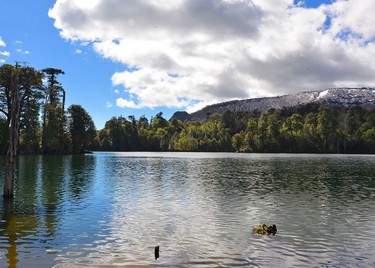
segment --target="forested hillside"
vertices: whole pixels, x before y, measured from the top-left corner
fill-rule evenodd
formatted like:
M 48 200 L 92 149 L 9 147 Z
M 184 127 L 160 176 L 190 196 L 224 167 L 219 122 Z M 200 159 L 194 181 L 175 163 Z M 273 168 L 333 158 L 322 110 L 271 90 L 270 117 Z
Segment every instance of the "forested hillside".
M 124 117 L 114 117 L 107 122 L 104 129 L 98 132 L 98 147 L 94 149 L 114 151 L 131 151 L 135 150 L 148 151 L 191 151 L 214 152 L 260 152 L 317 153 L 375 153 L 375 109 L 368 110 L 357 106 L 331 108 L 327 106 L 315 104 L 310 104 L 293 108 L 277 109 L 272 109 L 267 112 L 237 113 L 226 111 L 221 114 L 212 114 L 204 121 L 181 121 L 175 118 L 168 121 L 159 113 L 149 122 L 144 116 L 136 120 L 134 116 Z

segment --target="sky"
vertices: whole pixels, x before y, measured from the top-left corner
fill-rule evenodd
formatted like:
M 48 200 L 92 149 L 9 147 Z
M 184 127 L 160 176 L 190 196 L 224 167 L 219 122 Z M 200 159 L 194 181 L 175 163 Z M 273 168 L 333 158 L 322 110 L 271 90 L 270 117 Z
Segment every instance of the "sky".
M 301 91 L 318 90 L 335 87 L 375 87 L 375 77 L 375 1 L 363 0 L 307 0 L 303 1 L 283 0 L 55 0 L 14 0 L 0 2 L 0 64 L 20 62 L 39 70 L 49 67 L 62 69 L 66 74 L 58 77 L 67 94 L 67 105 L 81 104 L 92 117 L 98 129 L 102 129 L 111 116 L 126 116 L 133 115 L 137 118 L 143 115 L 150 118 L 160 112 L 168 120 L 175 111 L 193 112 L 210 104 L 231 100 L 282 95 Z

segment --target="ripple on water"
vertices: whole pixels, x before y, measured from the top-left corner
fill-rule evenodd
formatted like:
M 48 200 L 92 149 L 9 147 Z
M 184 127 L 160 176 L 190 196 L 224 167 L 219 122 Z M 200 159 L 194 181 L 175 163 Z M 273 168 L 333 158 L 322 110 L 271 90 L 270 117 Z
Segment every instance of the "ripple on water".
M 195 157 L 191 154 L 150 155 L 146 153 L 128 157 L 132 154 L 95 154 L 89 158 L 59 158 L 54 158 L 52 163 L 38 163 L 44 167 L 21 178 L 30 180 L 29 187 L 18 188 L 17 193 L 31 199 L 14 204 L 14 208 L 6 208 L 0 218 L 0 268 L 8 261 L 4 253 L 16 250 L 18 255 L 12 255 L 20 268 L 32 266 L 49 267 L 169 267 L 374 267 L 375 230 L 372 210 L 375 206 L 373 175 L 375 171 L 374 158 L 343 157 L 319 156 L 228 155 L 222 156 L 206 154 Z M 278 233 L 274 236 L 262 236 L 251 233 L 252 226 L 265 223 L 278 225 Z M 160 245 L 160 259 L 155 261 L 153 251 L 155 245 Z

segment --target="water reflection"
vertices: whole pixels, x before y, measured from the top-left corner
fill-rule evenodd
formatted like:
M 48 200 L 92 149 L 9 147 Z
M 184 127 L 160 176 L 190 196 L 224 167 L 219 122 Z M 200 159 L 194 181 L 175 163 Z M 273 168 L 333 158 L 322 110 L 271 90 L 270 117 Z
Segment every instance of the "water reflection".
M 18 164 L 18 175 L 16 183 L 14 200 L 1 200 L 2 212 L 0 219 L 0 266 L 3 267 L 2 263 L 6 260 L 8 267 L 29 267 L 27 263 L 37 263 L 44 267 L 50 267 L 54 262 L 54 254 L 59 251 L 61 239 L 61 223 L 69 203 L 82 198 L 82 193 L 87 192 L 86 187 L 89 187 L 91 179 L 89 170 L 95 165 L 94 158 L 70 156 L 20 156 Z
M 372 224 L 375 218 L 372 212 L 375 204 L 375 160 L 373 156 L 251 155 L 225 154 L 197 154 L 99 153 L 94 155 L 78 156 L 21 157 L 19 163 L 19 174 L 16 187 L 16 199 L 11 203 L 1 203 L 2 211 L 0 218 L 0 266 L 17 267 L 106 267 L 139 265 L 157 267 L 274 267 L 311 266 L 338 267 L 370 267 L 374 265 L 375 228 Z M 277 223 L 278 234 L 269 238 L 251 234 L 252 225 Z M 154 261 L 153 250 L 155 245 L 160 245 L 160 259 Z

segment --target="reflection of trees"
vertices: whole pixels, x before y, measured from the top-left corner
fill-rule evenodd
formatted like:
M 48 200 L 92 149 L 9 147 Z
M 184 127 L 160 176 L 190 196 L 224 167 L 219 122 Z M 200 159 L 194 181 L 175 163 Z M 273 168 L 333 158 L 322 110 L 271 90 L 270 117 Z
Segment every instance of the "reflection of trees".
M 93 180 L 94 175 L 95 163 L 95 157 L 88 155 L 71 155 L 70 158 L 70 162 L 69 185 L 69 193 L 73 200 L 79 201 L 85 197 L 85 194 L 88 194 Z
M 18 174 L 16 182 L 15 196 L 14 200 L 7 201 L 3 200 L 3 215 L 1 215 L 0 228 L 1 230 L 0 235 L 7 238 L 7 252 L 6 256 L 8 260 L 9 267 L 17 267 L 19 252 L 20 248 L 23 248 L 26 242 L 22 242 L 22 239 L 31 235 L 38 233 L 41 228 L 45 230 L 43 241 L 35 239 L 34 243 L 44 243 L 54 237 L 58 221 L 55 211 L 60 198 L 58 196 L 55 186 L 52 186 L 48 174 L 49 167 L 41 156 L 19 156 Z M 52 169 L 59 165 L 56 163 Z
M 3 240 L 0 245 L 0 249 L 6 250 L 6 256 L 9 267 L 17 267 L 21 260 L 20 255 L 26 245 L 30 252 L 35 251 L 44 255 L 44 248 L 49 248 L 55 246 L 54 242 L 57 238 L 59 226 L 63 216 L 64 204 L 70 201 L 70 196 L 78 200 L 82 198 L 83 193 L 87 191 L 93 176 L 92 172 L 94 164 L 94 156 L 19 156 L 18 173 L 15 190 L 15 199 L 7 202 L 6 200 L 1 202 L 2 208 L 0 216 L 0 236 Z
M 18 240 L 23 237 L 28 235 L 31 231 L 35 230 L 38 226 L 37 220 L 34 216 L 24 215 L 19 215 L 15 213 L 14 205 L 13 200 L 9 199 L 3 199 L 3 214 L 1 215 L 2 221 L 0 221 L 0 237 L 7 237 L 7 247 L 2 247 L 8 251 L 5 255 L 8 260 L 8 268 L 16 268 L 19 261 L 18 256 L 17 246 L 22 244 Z

